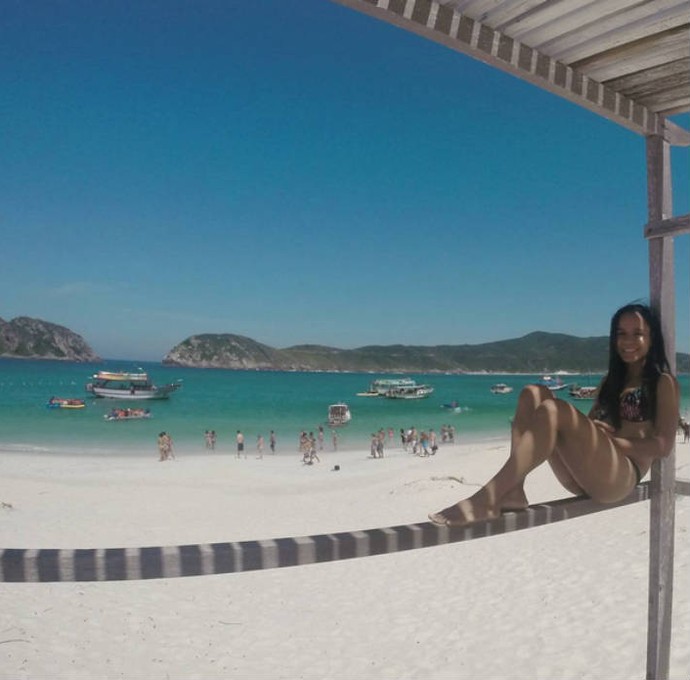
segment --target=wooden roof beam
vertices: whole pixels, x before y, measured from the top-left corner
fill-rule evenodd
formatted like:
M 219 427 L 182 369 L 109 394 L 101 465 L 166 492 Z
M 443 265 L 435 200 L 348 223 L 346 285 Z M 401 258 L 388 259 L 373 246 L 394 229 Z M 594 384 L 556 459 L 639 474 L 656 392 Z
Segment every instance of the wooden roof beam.
M 644 235 L 646 239 L 667 237 L 676 236 L 683 234 L 690 234 L 690 213 L 682 216 L 650 222 L 645 226 Z
M 663 137 L 671 146 L 676 146 L 685 147 L 690 146 L 690 132 L 671 121 L 664 119 L 663 124 L 664 128 Z M 666 115 L 671 115 L 674 111 L 668 111 Z
M 553 59 L 438 2 L 431 0 L 333 0 L 338 3 L 422 36 L 513 75 L 586 108 L 639 134 L 646 135 L 662 135 L 672 145 L 685 138 L 690 145 L 690 134 L 678 127 L 670 137 L 665 136 L 669 129 L 662 116 L 564 64 Z
M 576 69 L 586 68 L 588 73 L 602 82 L 606 82 L 618 77 L 652 68 L 685 58 L 690 57 L 690 46 L 688 42 L 688 32 L 686 27 L 683 26 L 670 30 L 659 36 L 648 36 L 630 43 L 602 51 L 587 58 L 571 60 L 570 66 Z M 653 43 L 654 49 L 648 49 Z

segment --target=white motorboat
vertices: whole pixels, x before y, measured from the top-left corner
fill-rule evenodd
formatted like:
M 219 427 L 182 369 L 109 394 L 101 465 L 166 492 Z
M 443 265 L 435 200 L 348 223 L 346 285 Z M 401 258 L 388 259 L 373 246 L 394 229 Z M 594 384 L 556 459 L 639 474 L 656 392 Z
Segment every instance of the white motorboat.
M 509 386 L 504 383 L 499 383 L 491 386 L 490 391 L 494 394 L 508 394 L 513 392 L 513 387 Z
M 333 404 L 328 407 L 328 424 L 333 427 L 345 425 L 351 421 L 352 417 L 351 413 L 347 404 L 343 403 L 336 403 L 338 404 Z

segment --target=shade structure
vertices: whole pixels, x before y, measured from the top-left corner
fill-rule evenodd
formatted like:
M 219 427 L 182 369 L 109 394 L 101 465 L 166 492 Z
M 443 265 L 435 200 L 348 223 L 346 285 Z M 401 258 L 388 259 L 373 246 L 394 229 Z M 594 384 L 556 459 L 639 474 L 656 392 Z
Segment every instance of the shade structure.
M 577 104 L 646 138 L 648 215 L 643 234 L 649 241 L 650 300 L 661 318 L 669 356 L 675 371 L 675 316 L 674 237 L 690 232 L 690 215 L 675 216 L 673 212 L 670 146 L 690 146 L 690 133 L 668 117 L 690 112 L 690 1 L 679 0 L 333 0 L 338 3 L 402 28 L 501 70 Z M 651 491 L 647 679 L 662 680 L 668 677 L 671 634 L 675 501 L 675 453 L 652 465 Z

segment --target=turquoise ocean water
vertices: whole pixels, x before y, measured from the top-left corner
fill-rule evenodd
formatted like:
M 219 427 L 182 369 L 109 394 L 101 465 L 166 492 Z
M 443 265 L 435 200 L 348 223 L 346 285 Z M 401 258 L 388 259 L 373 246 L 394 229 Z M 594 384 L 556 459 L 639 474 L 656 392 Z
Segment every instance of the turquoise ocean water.
M 468 375 L 410 374 L 420 382 L 429 383 L 436 389 L 428 399 L 408 401 L 358 397 L 356 393 L 365 390 L 376 374 L 235 371 L 170 367 L 157 363 L 106 360 L 95 364 L 0 359 L 0 445 L 7 450 L 94 453 L 116 450 L 123 453 L 155 451 L 157 433 L 163 430 L 170 432 L 178 449 L 203 451 L 203 432 L 213 428 L 218 434 L 217 451 L 234 451 L 234 435 L 239 428 L 245 435 L 248 452 L 252 452 L 258 433 L 267 438 L 272 428 L 278 436 L 278 453 L 295 455 L 300 430 L 315 431 L 321 423 L 326 429 L 326 450 L 330 448 L 330 431 L 326 424 L 328 404 L 344 401 L 351 407 L 352 422 L 338 429 L 339 449 L 368 448 L 370 434 L 380 428 L 394 428 L 398 445 L 398 429 L 415 426 L 419 429 L 434 428 L 438 433 L 443 425 L 454 424 L 461 442 L 506 438 L 520 388 L 540 376 L 536 375 Z M 109 423 L 102 418 L 118 401 L 88 397 L 83 386 L 98 369 L 134 371 L 141 366 L 158 384 L 181 380 L 184 386 L 167 400 L 127 403 L 150 407 L 153 417 L 149 420 Z M 81 410 L 48 409 L 45 404 L 50 397 L 86 397 L 87 407 Z M 510 395 L 493 395 L 489 388 L 495 382 L 504 382 L 516 388 Z M 596 385 L 601 375 L 563 377 L 564 381 Z M 682 413 L 689 413 L 688 376 L 680 376 L 683 394 Z M 441 405 L 455 400 L 464 408 L 461 413 L 450 412 Z M 572 402 L 587 412 L 591 401 Z M 566 389 L 559 394 L 569 398 Z

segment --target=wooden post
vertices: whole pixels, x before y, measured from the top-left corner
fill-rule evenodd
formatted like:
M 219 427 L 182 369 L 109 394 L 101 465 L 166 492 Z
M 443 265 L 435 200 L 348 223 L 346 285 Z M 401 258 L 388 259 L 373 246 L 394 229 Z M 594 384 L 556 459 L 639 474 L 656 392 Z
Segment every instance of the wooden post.
M 655 461 L 651 470 L 650 545 L 647 657 L 647 680 L 667 680 L 669 672 L 671 636 L 673 582 L 675 502 L 675 451 L 669 457 Z M 666 344 L 666 351 L 673 372 L 676 368 L 675 337 L 674 244 L 672 235 L 649 239 L 650 301 L 660 316 Z M 654 135 L 647 138 L 648 219 L 650 224 L 672 217 L 672 200 L 670 146 L 662 137 Z

